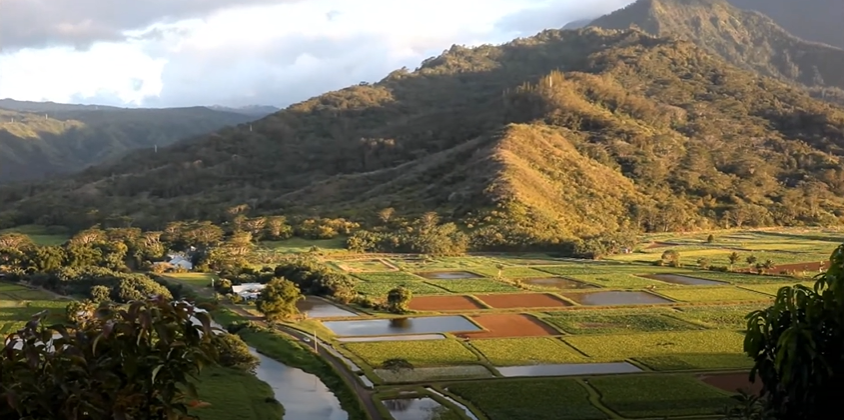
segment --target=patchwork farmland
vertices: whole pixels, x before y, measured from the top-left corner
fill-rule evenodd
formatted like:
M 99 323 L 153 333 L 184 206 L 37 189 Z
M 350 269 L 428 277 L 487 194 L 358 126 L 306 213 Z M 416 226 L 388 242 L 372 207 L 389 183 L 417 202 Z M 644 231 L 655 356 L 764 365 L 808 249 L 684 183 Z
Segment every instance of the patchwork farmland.
M 347 307 L 355 316 L 335 317 L 320 326 L 324 341 L 352 365 L 384 404 L 386 414 L 403 404 L 446 407 L 449 418 L 497 420 L 520 419 L 617 419 L 703 417 L 721 414 L 739 388 L 758 391 L 758 384 L 750 385 L 747 374 L 752 362 L 743 353 L 743 332 L 748 312 L 768 306 L 781 287 L 797 284 L 809 285 L 841 238 L 834 232 L 724 232 L 711 241 L 705 236 L 649 236 L 637 250 L 602 261 L 586 261 L 542 255 L 491 254 L 461 257 L 423 258 L 409 256 L 329 254 L 324 261 L 358 278 L 357 292 L 376 302 L 384 300 L 388 291 L 400 285 L 412 292 L 408 315 L 398 316 L 354 305 Z M 669 264 L 663 262 L 665 251 L 675 251 L 680 260 Z M 406 360 L 412 367 L 388 367 L 389 360 Z

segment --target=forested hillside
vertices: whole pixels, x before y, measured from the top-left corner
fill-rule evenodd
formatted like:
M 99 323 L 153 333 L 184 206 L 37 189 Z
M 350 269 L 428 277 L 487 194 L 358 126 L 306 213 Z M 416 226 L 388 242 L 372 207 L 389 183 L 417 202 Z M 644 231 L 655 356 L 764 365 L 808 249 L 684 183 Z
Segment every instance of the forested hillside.
M 161 148 L 179 140 L 217 130 L 227 125 L 235 125 L 258 117 L 237 113 L 217 111 L 202 107 L 170 109 L 127 109 L 89 105 L 77 105 L 0 100 L 0 183 L 39 179 L 48 176 L 79 171 L 92 164 L 102 163 L 119 158 L 131 150 Z
M 592 21 L 589 25 L 609 29 L 624 29 L 633 26 L 658 36 L 674 36 L 694 42 L 709 52 L 720 56 L 732 64 L 769 76 L 796 83 L 809 88 L 815 96 L 844 104 L 844 49 L 818 43 L 805 41 L 789 33 L 768 17 L 756 12 L 741 10 L 731 5 L 725 0 L 640 0 L 627 7 Z M 812 13 L 819 13 L 823 8 L 804 5 Z M 834 30 L 843 38 L 840 19 Z M 843 10 L 844 4 L 838 4 Z
M 228 128 L 188 144 L 177 144 L 157 153 L 135 153 L 114 164 L 95 167 L 69 179 L 30 186 L 0 189 L 3 224 L 40 223 L 84 227 L 113 215 L 129 215 L 138 226 L 159 227 L 170 219 L 223 219 L 231 207 L 257 214 L 345 216 L 364 222 L 375 219 L 378 211 L 391 206 L 399 216 L 435 211 L 483 237 L 482 243 L 550 243 L 573 236 L 586 237 L 622 229 L 679 230 L 718 226 L 837 223 L 844 207 L 844 169 L 839 158 L 844 150 L 844 109 L 809 97 L 802 90 L 727 64 L 689 41 L 654 37 L 637 30 L 612 31 L 589 28 L 577 31 L 550 30 L 500 46 L 455 47 L 438 57 L 426 60 L 416 72 L 397 70 L 378 83 L 329 92 L 253 123 L 252 127 Z

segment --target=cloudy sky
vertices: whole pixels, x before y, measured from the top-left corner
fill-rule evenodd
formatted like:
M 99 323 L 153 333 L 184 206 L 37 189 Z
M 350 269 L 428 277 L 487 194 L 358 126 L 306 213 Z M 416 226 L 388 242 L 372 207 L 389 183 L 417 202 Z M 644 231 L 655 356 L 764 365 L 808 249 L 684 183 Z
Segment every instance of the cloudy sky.
M 364 81 L 374 82 L 399 67 L 416 68 L 423 59 L 438 54 L 453 44 L 473 45 L 505 42 L 516 37 L 532 35 L 543 29 L 560 27 L 573 20 L 591 18 L 629 4 L 630 0 L 187 0 L 0 0 L 0 97 L 24 100 L 158 107 L 204 105 L 243 106 L 253 104 L 285 106 L 331 90 Z

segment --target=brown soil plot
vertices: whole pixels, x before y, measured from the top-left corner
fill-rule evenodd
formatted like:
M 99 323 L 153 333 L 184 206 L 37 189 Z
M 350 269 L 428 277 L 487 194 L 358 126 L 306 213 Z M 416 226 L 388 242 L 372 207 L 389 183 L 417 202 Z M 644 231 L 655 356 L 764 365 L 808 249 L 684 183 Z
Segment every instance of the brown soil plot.
M 719 374 L 703 375 L 699 377 L 704 383 L 728 392 L 738 392 L 739 389 L 747 391 L 758 396 L 762 388 L 762 383 L 758 378 L 755 383 L 751 383 L 749 379 L 749 373 L 735 373 Z
M 493 308 L 500 309 L 531 308 L 543 308 L 571 306 L 570 303 L 546 294 L 530 293 L 519 293 L 516 294 L 475 295 L 476 297 Z
M 472 339 L 481 338 L 533 337 L 538 336 L 559 335 L 559 333 L 531 316 L 518 314 L 489 314 L 471 317 L 475 322 L 488 331 L 476 332 L 460 334 L 459 337 Z
M 425 296 L 421 297 L 414 297 L 409 304 L 409 309 L 417 311 L 440 311 L 463 310 L 470 310 L 483 309 L 483 307 L 471 299 L 465 296 Z

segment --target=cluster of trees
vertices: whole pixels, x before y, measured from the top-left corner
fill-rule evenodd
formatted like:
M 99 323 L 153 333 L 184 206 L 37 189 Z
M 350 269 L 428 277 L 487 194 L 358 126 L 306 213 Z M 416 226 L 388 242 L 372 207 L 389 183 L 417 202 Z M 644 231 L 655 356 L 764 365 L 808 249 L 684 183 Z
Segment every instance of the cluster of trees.
M 64 325 L 45 325 L 46 313 L 37 314 L 24 328 L 11 334 L 0 361 L 0 418 L 52 419 L 189 419 L 194 418 L 188 410 L 203 406 L 196 392 L 196 379 L 205 367 L 217 365 L 253 371 L 258 362 L 240 338 L 211 327 L 210 317 L 190 304 L 157 297 L 132 302 L 127 305 L 104 303 L 97 306 L 79 304 L 74 307 L 75 320 Z M 48 346 L 42 341 L 54 337 Z

